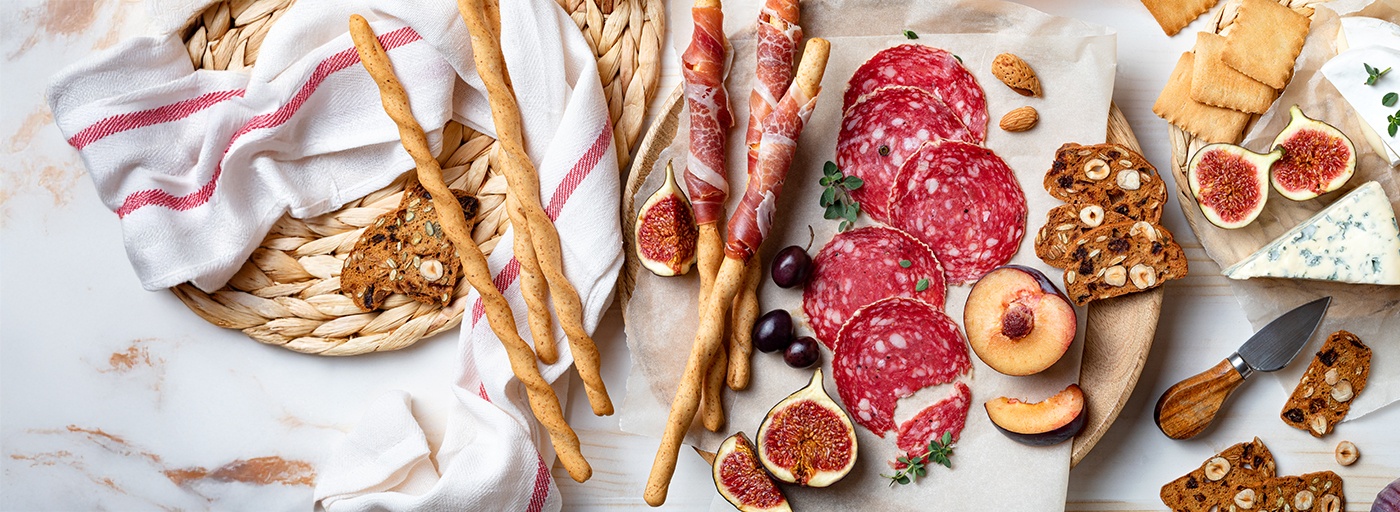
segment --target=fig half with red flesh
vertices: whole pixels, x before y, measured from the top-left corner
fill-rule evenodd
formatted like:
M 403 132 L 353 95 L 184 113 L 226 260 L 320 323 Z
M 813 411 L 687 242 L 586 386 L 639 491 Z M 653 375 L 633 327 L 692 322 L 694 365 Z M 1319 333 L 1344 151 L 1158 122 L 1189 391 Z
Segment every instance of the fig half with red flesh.
M 1188 179 L 1189 187 L 1203 214 L 1214 225 L 1227 229 L 1237 229 L 1252 223 L 1263 209 L 1268 198 L 1268 178 L 1270 169 L 1284 154 L 1283 150 L 1278 149 L 1266 154 L 1255 153 L 1237 145 L 1222 143 L 1203 146 L 1191 159 L 1188 169 Z
M 764 418 L 757 435 L 758 454 L 763 466 L 778 480 L 810 487 L 826 487 L 840 480 L 854 467 L 857 455 L 857 439 L 851 419 L 824 391 L 821 370 L 817 368 L 809 385 L 793 393 L 774 406 Z
M 1058 444 L 1075 436 L 1082 430 L 1087 421 L 1087 404 L 1082 389 L 1076 384 L 1071 384 L 1062 391 L 1040 402 L 1028 403 L 1014 398 L 1000 397 L 987 402 L 984 406 L 991 421 L 1001 432 L 1013 440 L 1024 444 L 1041 446 Z
M 712 470 L 714 482 L 719 493 L 739 510 L 743 512 L 787 512 L 791 510 L 786 498 L 773 480 L 759 464 L 754 446 L 743 432 L 739 432 L 724 440 L 715 456 Z
M 1290 107 L 1291 121 L 1275 139 L 1273 144 L 1275 148 L 1283 148 L 1283 157 L 1274 165 L 1271 179 L 1274 189 L 1289 199 L 1297 201 L 1307 200 L 1338 189 L 1354 175 L 1357 160 L 1354 146 L 1350 139 L 1330 124 L 1307 117 L 1297 105 Z
M 698 229 L 691 204 L 677 184 L 672 167 L 669 162 L 666 169 L 666 179 L 662 186 L 648 198 L 639 210 L 634 229 L 634 247 L 639 260 L 643 266 L 658 276 L 668 277 L 687 273 L 696 260 Z
M 1036 269 L 1015 265 L 1008 265 L 995 269 L 979 279 L 969 294 L 964 310 L 964 323 L 970 346 L 982 361 L 995 370 L 1004 374 L 1020 376 L 1038 373 L 1048 368 L 1062 358 L 1074 340 L 1078 326 L 1075 311 L 1066 297 L 1045 275 Z

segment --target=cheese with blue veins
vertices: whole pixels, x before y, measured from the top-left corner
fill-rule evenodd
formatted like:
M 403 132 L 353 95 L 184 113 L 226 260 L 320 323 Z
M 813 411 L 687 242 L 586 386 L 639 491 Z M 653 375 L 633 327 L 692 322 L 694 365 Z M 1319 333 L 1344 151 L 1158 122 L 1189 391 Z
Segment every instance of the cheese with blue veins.
M 1333 281 L 1363 284 L 1400 285 L 1400 229 L 1390 202 L 1378 182 L 1371 181 L 1361 186 L 1243 260 L 1224 270 L 1226 276 L 1233 279 L 1248 279 L 1254 277 L 1268 277 Z

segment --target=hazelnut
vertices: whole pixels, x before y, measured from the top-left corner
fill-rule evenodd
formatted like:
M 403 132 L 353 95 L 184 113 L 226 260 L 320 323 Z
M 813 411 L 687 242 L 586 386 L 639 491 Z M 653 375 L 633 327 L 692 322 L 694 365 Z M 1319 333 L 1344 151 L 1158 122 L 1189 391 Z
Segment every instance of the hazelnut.
M 1095 158 L 1085 163 L 1084 170 L 1087 177 L 1092 180 L 1102 180 L 1108 177 L 1110 173 L 1110 167 L 1105 161 Z
M 427 260 L 422 262 L 419 267 L 419 271 L 424 279 L 431 282 L 440 279 L 444 276 L 444 268 L 441 262 L 434 260 Z
M 1354 443 L 1347 441 L 1342 441 L 1337 446 L 1334 453 L 1336 461 L 1343 466 L 1349 466 L 1355 463 L 1359 457 L 1359 451 Z
M 1138 221 L 1130 228 L 1129 232 L 1130 236 L 1134 236 L 1145 235 L 1149 241 L 1158 241 L 1158 233 L 1151 223 L 1144 221 Z
M 1317 503 L 1319 512 L 1341 512 L 1341 500 L 1336 495 L 1329 494 L 1322 497 Z
M 1106 269 L 1103 278 L 1103 282 L 1109 285 L 1117 287 L 1123 286 L 1127 280 L 1127 271 L 1120 265 L 1116 265 Z
M 1253 489 L 1246 488 L 1238 492 L 1233 499 L 1234 503 L 1240 508 L 1246 510 L 1252 509 L 1254 505 L 1256 494 Z
M 1308 510 L 1312 507 L 1314 500 L 1314 496 L 1312 492 L 1308 490 L 1303 490 L 1294 495 L 1292 503 L 1294 510 Z
M 1073 270 L 1069 270 L 1066 274 L 1065 279 L 1068 284 L 1074 284 L 1077 278 L 1077 272 Z
M 1315 391 L 1315 390 L 1313 386 L 1307 386 L 1305 389 L 1303 396 L 1304 398 L 1308 398 L 1312 397 Z
M 1095 205 L 1089 205 L 1080 210 L 1079 218 L 1084 225 L 1091 228 L 1101 225 L 1104 219 L 1105 213 L 1102 207 Z
M 1117 185 L 1122 189 L 1131 191 L 1140 189 L 1141 183 L 1141 179 L 1138 171 L 1131 169 L 1126 169 L 1119 172 L 1116 178 Z
M 1325 373 L 1324 378 L 1325 382 L 1329 385 L 1336 385 L 1339 379 L 1338 372 L 1336 368 L 1331 368 Z
M 1328 424 L 1325 416 L 1318 414 L 1309 421 L 1309 425 L 1312 431 L 1319 435 L 1323 435 L 1327 432 Z
M 1340 380 L 1331 391 L 1332 398 L 1338 402 L 1346 402 L 1352 399 L 1354 395 L 1351 383 L 1347 380 Z
M 1157 284 L 1157 276 L 1155 270 L 1151 267 L 1147 265 L 1139 263 L 1130 268 L 1128 274 L 1130 279 L 1137 288 L 1142 289 L 1147 289 Z
M 1231 469 L 1231 465 L 1228 460 L 1222 457 L 1214 457 L 1205 464 L 1203 471 L 1206 478 L 1212 481 L 1218 481 L 1225 477 Z

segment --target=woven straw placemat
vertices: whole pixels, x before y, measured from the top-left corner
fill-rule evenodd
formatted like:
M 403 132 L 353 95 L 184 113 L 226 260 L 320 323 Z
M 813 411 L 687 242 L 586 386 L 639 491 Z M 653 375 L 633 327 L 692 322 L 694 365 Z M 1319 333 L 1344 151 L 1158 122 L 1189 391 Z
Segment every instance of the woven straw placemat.
M 461 279 L 448 306 L 417 303 L 400 294 L 391 295 L 378 310 L 364 312 L 340 292 L 340 274 L 344 261 L 365 229 L 380 215 L 396 208 L 405 185 L 402 177 L 389 186 L 328 214 L 301 220 L 283 215 L 244 265 L 225 287 L 209 295 L 187 283 L 171 289 L 195 314 L 220 327 L 240 330 L 255 340 L 304 353 L 343 356 L 400 349 L 461 324 L 469 285 Z M 620 166 L 626 167 L 659 78 L 661 40 L 664 35 L 664 6 L 660 0 L 557 0 L 571 16 L 594 51 L 614 127 Z M 199 69 L 237 71 L 254 66 L 265 35 L 294 0 L 228 0 L 214 3 L 193 20 L 184 35 L 193 65 Z M 503 206 L 507 185 L 497 163 L 498 144 L 490 137 L 453 121 L 445 125 L 443 148 L 438 158 L 449 186 L 475 194 L 481 205 L 472 236 L 488 256 L 511 223 Z

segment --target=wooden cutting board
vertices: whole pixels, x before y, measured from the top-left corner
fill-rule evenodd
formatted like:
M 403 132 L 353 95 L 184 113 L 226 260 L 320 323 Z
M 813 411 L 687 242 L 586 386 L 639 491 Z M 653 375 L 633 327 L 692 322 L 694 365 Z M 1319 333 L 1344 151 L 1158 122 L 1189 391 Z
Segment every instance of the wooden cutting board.
M 1094 302 L 1089 305 L 1079 383 L 1088 401 L 1088 419 L 1085 430 L 1073 440 L 1071 467 L 1084 458 L 1114 422 L 1130 396 L 1143 368 L 1154 337 L 1163 297 L 1163 287 L 1158 287 L 1149 291 Z M 663 105 L 640 146 L 627 177 L 622 198 L 623 233 L 632 234 L 636 215 L 634 198 L 652 170 L 660 154 L 675 138 L 683 108 L 681 88 L 677 87 Z M 1107 140 L 1141 152 L 1138 142 L 1121 110 L 1112 104 L 1109 117 Z M 635 256 L 631 236 L 624 236 L 626 264 L 619 278 L 619 290 L 624 312 L 641 267 Z M 1038 219 L 1029 219 L 1034 225 Z

